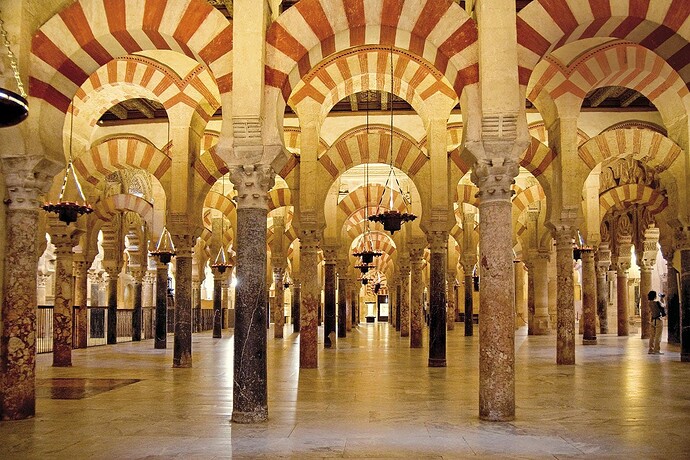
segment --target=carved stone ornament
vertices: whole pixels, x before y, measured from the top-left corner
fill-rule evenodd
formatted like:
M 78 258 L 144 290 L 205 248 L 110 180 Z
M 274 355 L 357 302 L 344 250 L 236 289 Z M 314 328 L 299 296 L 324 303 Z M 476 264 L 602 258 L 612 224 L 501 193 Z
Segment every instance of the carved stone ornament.
M 659 184 L 657 179 L 655 170 L 647 167 L 644 161 L 635 159 L 632 155 L 624 158 L 618 158 L 603 166 L 600 176 L 600 194 L 619 186 L 630 184 L 635 184 L 647 186 L 651 188 L 657 188 Z
M 275 174 L 270 165 L 241 165 L 230 167 L 230 178 L 234 186 L 238 193 L 237 200 L 238 208 L 252 208 L 267 209 L 268 205 L 268 192 L 273 186 L 275 182 Z
M 497 158 L 489 160 L 481 160 L 473 165 L 471 179 L 479 187 L 478 197 L 480 201 L 503 200 L 509 200 L 513 193 L 511 187 L 514 182 L 514 178 L 519 174 L 519 165 L 515 161 L 505 158 Z

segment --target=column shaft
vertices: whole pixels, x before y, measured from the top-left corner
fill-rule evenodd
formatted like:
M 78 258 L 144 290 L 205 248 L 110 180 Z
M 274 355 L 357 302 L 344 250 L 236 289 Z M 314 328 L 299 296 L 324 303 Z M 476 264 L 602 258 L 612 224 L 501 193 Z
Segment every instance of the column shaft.
M 403 267 L 401 275 L 401 294 L 400 302 L 401 306 L 400 323 L 400 333 L 401 337 L 410 337 L 410 270 Z
M 53 367 L 68 367 L 72 365 L 71 359 L 72 343 L 72 323 L 73 307 L 72 290 L 73 286 L 72 269 L 73 256 L 72 249 L 72 244 L 69 240 L 64 242 L 56 242 L 55 284 L 53 322 Z
M 652 266 L 643 263 L 640 267 L 640 297 L 641 335 L 641 339 L 648 339 L 650 334 L 651 324 L 651 313 L 648 302 L 646 300 L 648 292 L 652 289 Z
M 423 264 L 421 260 L 421 253 L 411 256 L 411 278 L 410 313 L 410 348 L 422 348 L 422 336 L 424 320 L 423 315 L 423 287 L 422 276 Z
M 402 290 L 402 283 L 399 279 L 395 286 L 396 292 L 396 300 L 395 304 L 396 316 L 395 329 L 398 333 L 401 329 L 401 312 Z M 397 275 L 400 276 L 402 275 Z
M 597 267 L 597 315 L 599 319 L 600 334 L 608 334 L 608 329 L 607 311 L 608 303 L 608 284 L 607 277 L 608 267 Z
M 474 313 L 473 304 L 473 296 L 474 286 L 473 277 L 471 271 L 465 271 L 465 275 L 464 280 L 465 280 L 464 299 L 464 328 L 465 336 L 473 336 L 473 317 Z
M 292 301 L 291 312 L 293 327 L 293 333 L 300 333 L 300 322 L 301 300 L 301 289 L 299 281 L 295 278 L 293 282 L 292 293 Z
M 142 337 L 142 321 L 143 317 L 142 294 L 142 279 L 136 279 L 133 284 L 134 290 L 133 300 L 134 308 L 132 319 L 132 341 L 141 341 Z
M 680 292 L 682 297 L 680 302 L 681 308 L 680 316 L 681 322 L 680 326 L 681 330 L 680 338 L 681 348 L 681 362 L 690 362 L 690 249 L 681 249 L 681 255 Z
M 596 292 L 597 288 L 596 281 L 596 274 L 594 260 L 594 252 L 590 249 L 582 249 L 582 286 L 583 296 L 582 305 L 584 326 L 583 331 L 583 345 L 591 345 L 597 343 L 596 330 Z
M 318 240 L 315 235 L 304 235 L 301 241 L 301 271 L 300 278 L 302 282 L 302 288 L 300 310 L 300 368 L 318 368 L 318 313 L 320 302 L 320 288 L 318 280 L 317 259 Z
M 266 311 L 266 278 L 267 264 L 266 231 L 267 208 L 244 207 L 241 198 L 237 210 L 237 256 L 236 275 L 237 279 L 235 317 L 235 337 L 233 406 L 232 421 L 242 423 L 251 423 L 265 421 L 268 417 L 267 394 L 267 371 L 266 350 L 267 346 Z
M 158 263 L 156 270 L 156 311 L 155 315 L 156 321 L 154 347 L 156 349 L 165 349 L 167 345 L 167 293 L 168 271 L 168 265 L 166 264 Z
M 673 266 L 672 260 L 672 256 L 667 259 L 667 306 L 668 342 L 678 344 L 680 343 L 680 310 L 678 278 L 678 272 Z
M 429 291 L 430 295 L 429 308 L 430 312 L 429 331 L 429 358 L 428 363 L 429 367 L 446 367 L 446 332 L 447 308 L 446 285 L 447 250 L 447 232 L 433 232 L 430 237 L 430 246 L 431 250 Z
M 88 307 L 87 303 L 88 287 L 87 269 L 86 262 L 82 261 L 75 261 L 73 265 L 74 277 L 74 305 L 76 308 L 76 314 L 75 318 L 76 324 L 76 339 L 75 348 L 87 348 L 88 344 Z
M 33 209 L 14 209 L 10 206 L 6 212 L 5 233 L 6 237 L 4 275 L 4 302 L 1 318 L 0 362 L 2 366 L 2 377 L 0 381 L 0 415 L 3 420 L 19 420 L 35 416 L 35 371 L 36 349 L 36 269 L 38 262 L 37 246 L 38 206 Z
M 447 317 L 446 322 L 447 330 L 455 330 L 455 313 L 456 309 L 455 304 L 455 274 L 449 274 L 446 285 L 447 311 Z
M 617 332 L 618 336 L 629 336 L 628 317 L 628 270 L 624 268 L 618 268 L 617 275 Z
M 177 249 L 175 279 L 174 337 L 173 368 L 188 368 L 192 367 L 192 276 L 191 237 L 185 238 L 186 247 L 182 247 L 182 244 L 177 243 Z
M 274 291 L 275 306 L 274 311 L 274 338 L 284 338 L 284 329 L 285 315 L 284 310 L 285 288 L 283 282 L 284 269 L 281 267 L 274 267 L 273 273 L 275 290 Z
M 214 312 L 213 317 L 213 332 L 212 334 L 213 338 L 222 338 L 222 281 L 220 273 L 214 273 L 213 303 L 213 308 Z
M 108 312 L 107 313 L 108 320 L 107 321 L 107 344 L 117 344 L 117 308 L 118 280 L 118 273 L 115 268 L 107 270 L 108 277 L 107 292 L 108 296 L 107 301 Z
M 336 264 L 334 259 L 327 259 L 325 265 L 324 308 L 324 348 L 330 348 L 335 345 L 336 327 Z
M 347 336 L 347 305 L 346 298 L 348 286 L 347 279 L 343 276 L 339 276 L 338 281 L 338 337 L 343 338 Z
M 568 227 L 556 230 L 557 291 L 558 289 L 557 306 L 557 353 L 556 360 L 557 364 L 566 365 L 575 364 L 575 320 L 574 297 L 572 228 Z

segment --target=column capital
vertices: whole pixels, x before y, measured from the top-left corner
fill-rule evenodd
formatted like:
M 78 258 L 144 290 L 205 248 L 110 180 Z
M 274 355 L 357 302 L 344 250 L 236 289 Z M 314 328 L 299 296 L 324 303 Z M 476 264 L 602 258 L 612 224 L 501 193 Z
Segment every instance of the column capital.
M 103 267 L 104 271 L 110 279 L 117 279 L 121 271 L 117 262 L 113 260 L 103 260 Z
M 318 251 L 320 243 L 321 236 L 321 232 L 319 230 L 310 228 L 301 228 L 299 232 L 300 245 L 300 249 L 302 252 L 311 251 Z
M 256 165 L 240 165 L 230 166 L 229 170 L 230 178 L 238 192 L 237 199 L 238 208 L 245 208 L 268 209 L 268 191 L 275 185 L 275 173 L 270 165 L 264 164 Z
M 84 260 L 73 260 L 72 264 L 73 270 L 73 276 L 78 277 L 86 277 L 87 275 L 87 271 L 89 268 L 86 261 Z
M 510 201 L 513 193 L 511 187 L 514 182 L 514 178 L 519 174 L 519 166 L 517 162 L 510 158 L 493 158 L 491 159 L 483 159 L 476 162 L 472 168 L 471 180 L 478 186 L 479 190 L 478 197 L 480 202 L 495 201 Z
M 175 245 L 176 257 L 192 257 L 192 253 L 196 242 L 196 235 L 188 232 L 183 229 L 177 229 L 176 227 L 175 232 L 171 231 L 171 236 Z
M 146 269 L 145 267 L 137 266 L 130 266 L 129 269 L 129 273 L 132 277 L 134 281 L 134 284 L 140 285 L 143 281 L 144 277 L 146 273 Z
M 324 260 L 326 264 L 333 265 L 337 263 L 337 259 L 339 250 L 339 245 L 325 244 L 321 246 L 324 256 Z
M 427 238 L 429 245 L 431 253 L 443 253 L 447 250 L 448 244 L 448 236 L 449 232 L 443 231 L 429 231 L 427 234 Z
M 43 203 L 39 198 L 48 192 L 55 175 L 59 173 L 63 166 L 40 155 L 24 155 L 22 156 L 0 158 L 7 192 L 9 196 L 5 203 L 12 210 L 28 210 L 37 211 Z

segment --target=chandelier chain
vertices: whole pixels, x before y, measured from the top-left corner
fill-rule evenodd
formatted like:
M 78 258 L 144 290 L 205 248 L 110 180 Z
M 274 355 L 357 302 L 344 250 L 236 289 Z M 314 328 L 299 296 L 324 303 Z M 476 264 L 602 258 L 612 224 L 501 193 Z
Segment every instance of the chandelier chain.
M 0 10 L 0 34 L 3 36 L 4 42 L 10 62 L 10 65 L 14 75 L 20 95 L 24 98 L 26 98 L 27 94 L 23 85 L 19 71 L 17 60 L 16 56 L 11 49 L 11 45 L 8 37 L 8 33 L 5 27 L 5 23 L 1 16 L 2 12 Z

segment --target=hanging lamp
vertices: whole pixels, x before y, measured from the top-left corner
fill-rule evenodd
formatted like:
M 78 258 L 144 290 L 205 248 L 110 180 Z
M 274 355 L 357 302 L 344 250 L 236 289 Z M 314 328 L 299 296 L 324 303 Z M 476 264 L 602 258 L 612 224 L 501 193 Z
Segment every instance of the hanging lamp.
M 289 288 L 292 284 L 292 282 L 288 272 L 285 269 L 283 279 L 283 286 L 285 289 Z
M 27 95 L 21 80 L 16 57 L 11 49 L 7 31 L 5 28 L 4 20 L 0 16 L 0 33 L 3 38 L 12 71 L 16 82 L 18 94 L 6 88 L 0 88 L 0 127 L 8 127 L 13 126 L 25 120 L 28 116 L 28 103 L 26 99 Z
M 374 258 L 382 255 L 383 252 L 375 251 L 372 244 L 369 226 L 369 182 L 368 159 L 364 166 L 365 200 L 365 209 L 364 232 L 360 249 L 354 252 L 352 256 L 360 258 L 363 265 L 368 265 L 372 263 Z M 366 107 L 366 133 L 367 139 L 369 134 L 369 101 L 367 96 Z
M 384 191 L 378 204 L 376 214 L 369 217 L 369 220 L 381 223 L 386 231 L 392 234 L 401 229 L 401 225 L 407 222 L 415 220 L 417 216 L 409 212 L 402 213 L 394 208 L 394 183 L 402 197 L 407 211 L 411 203 L 411 199 L 403 192 L 393 166 L 393 160 L 394 152 L 393 148 L 394 130 L 394 109 L 393 105 L 394 87 L 393 56 L 393 46 L 391 46 L 390 53 L 391 86 L 390 99 L 390 167 L 389 174 L 384 187 Z M 388 211 L 381 207 L 387 190 L 390 193 Z
M 150 255 L 159 259 L 161 263 L 166 264 L 170 262 L 172 258 L 177 254 L 170 234 L 165 225 L 164 226 L 154 251 L 150 251 Z M 170 149 L 170 122 L 168 119 L 166 149 Z
M 87 203 L 75 170 L 73 164 L 73 154 L 72 150 L 73 138 L 74 105 L 70 108 L 71 114 L 69 148 L 69 157 L 60 193 L 56 203 L 46 202 L 42 207 L 45 211 L 57 214 L 59 220 L 67 224 L 75 222 L 80 215 L 93 212 L 93 208 Z M 68 201 L 64 199 L 69 182 L 71 176 L 76 189 L 77 197 L 76 201 Z
M 366 273 L 374 266 L 366 263 L 361 263 L 363 264 L 356 265 L 355 268 L 359 269 L 363 276 Z
M 224 224 L 225 216 L 221 214 L 221 245 L 218 253 L 214 262 L 210 267 L 215 268 L 222 274 L 229 268 L 232 266 L 229 261 L 228 256 L 224 247 Z M 225 196 L 224 177 L 221 177 L 222 185 L 222 194 L 224 198 Z

